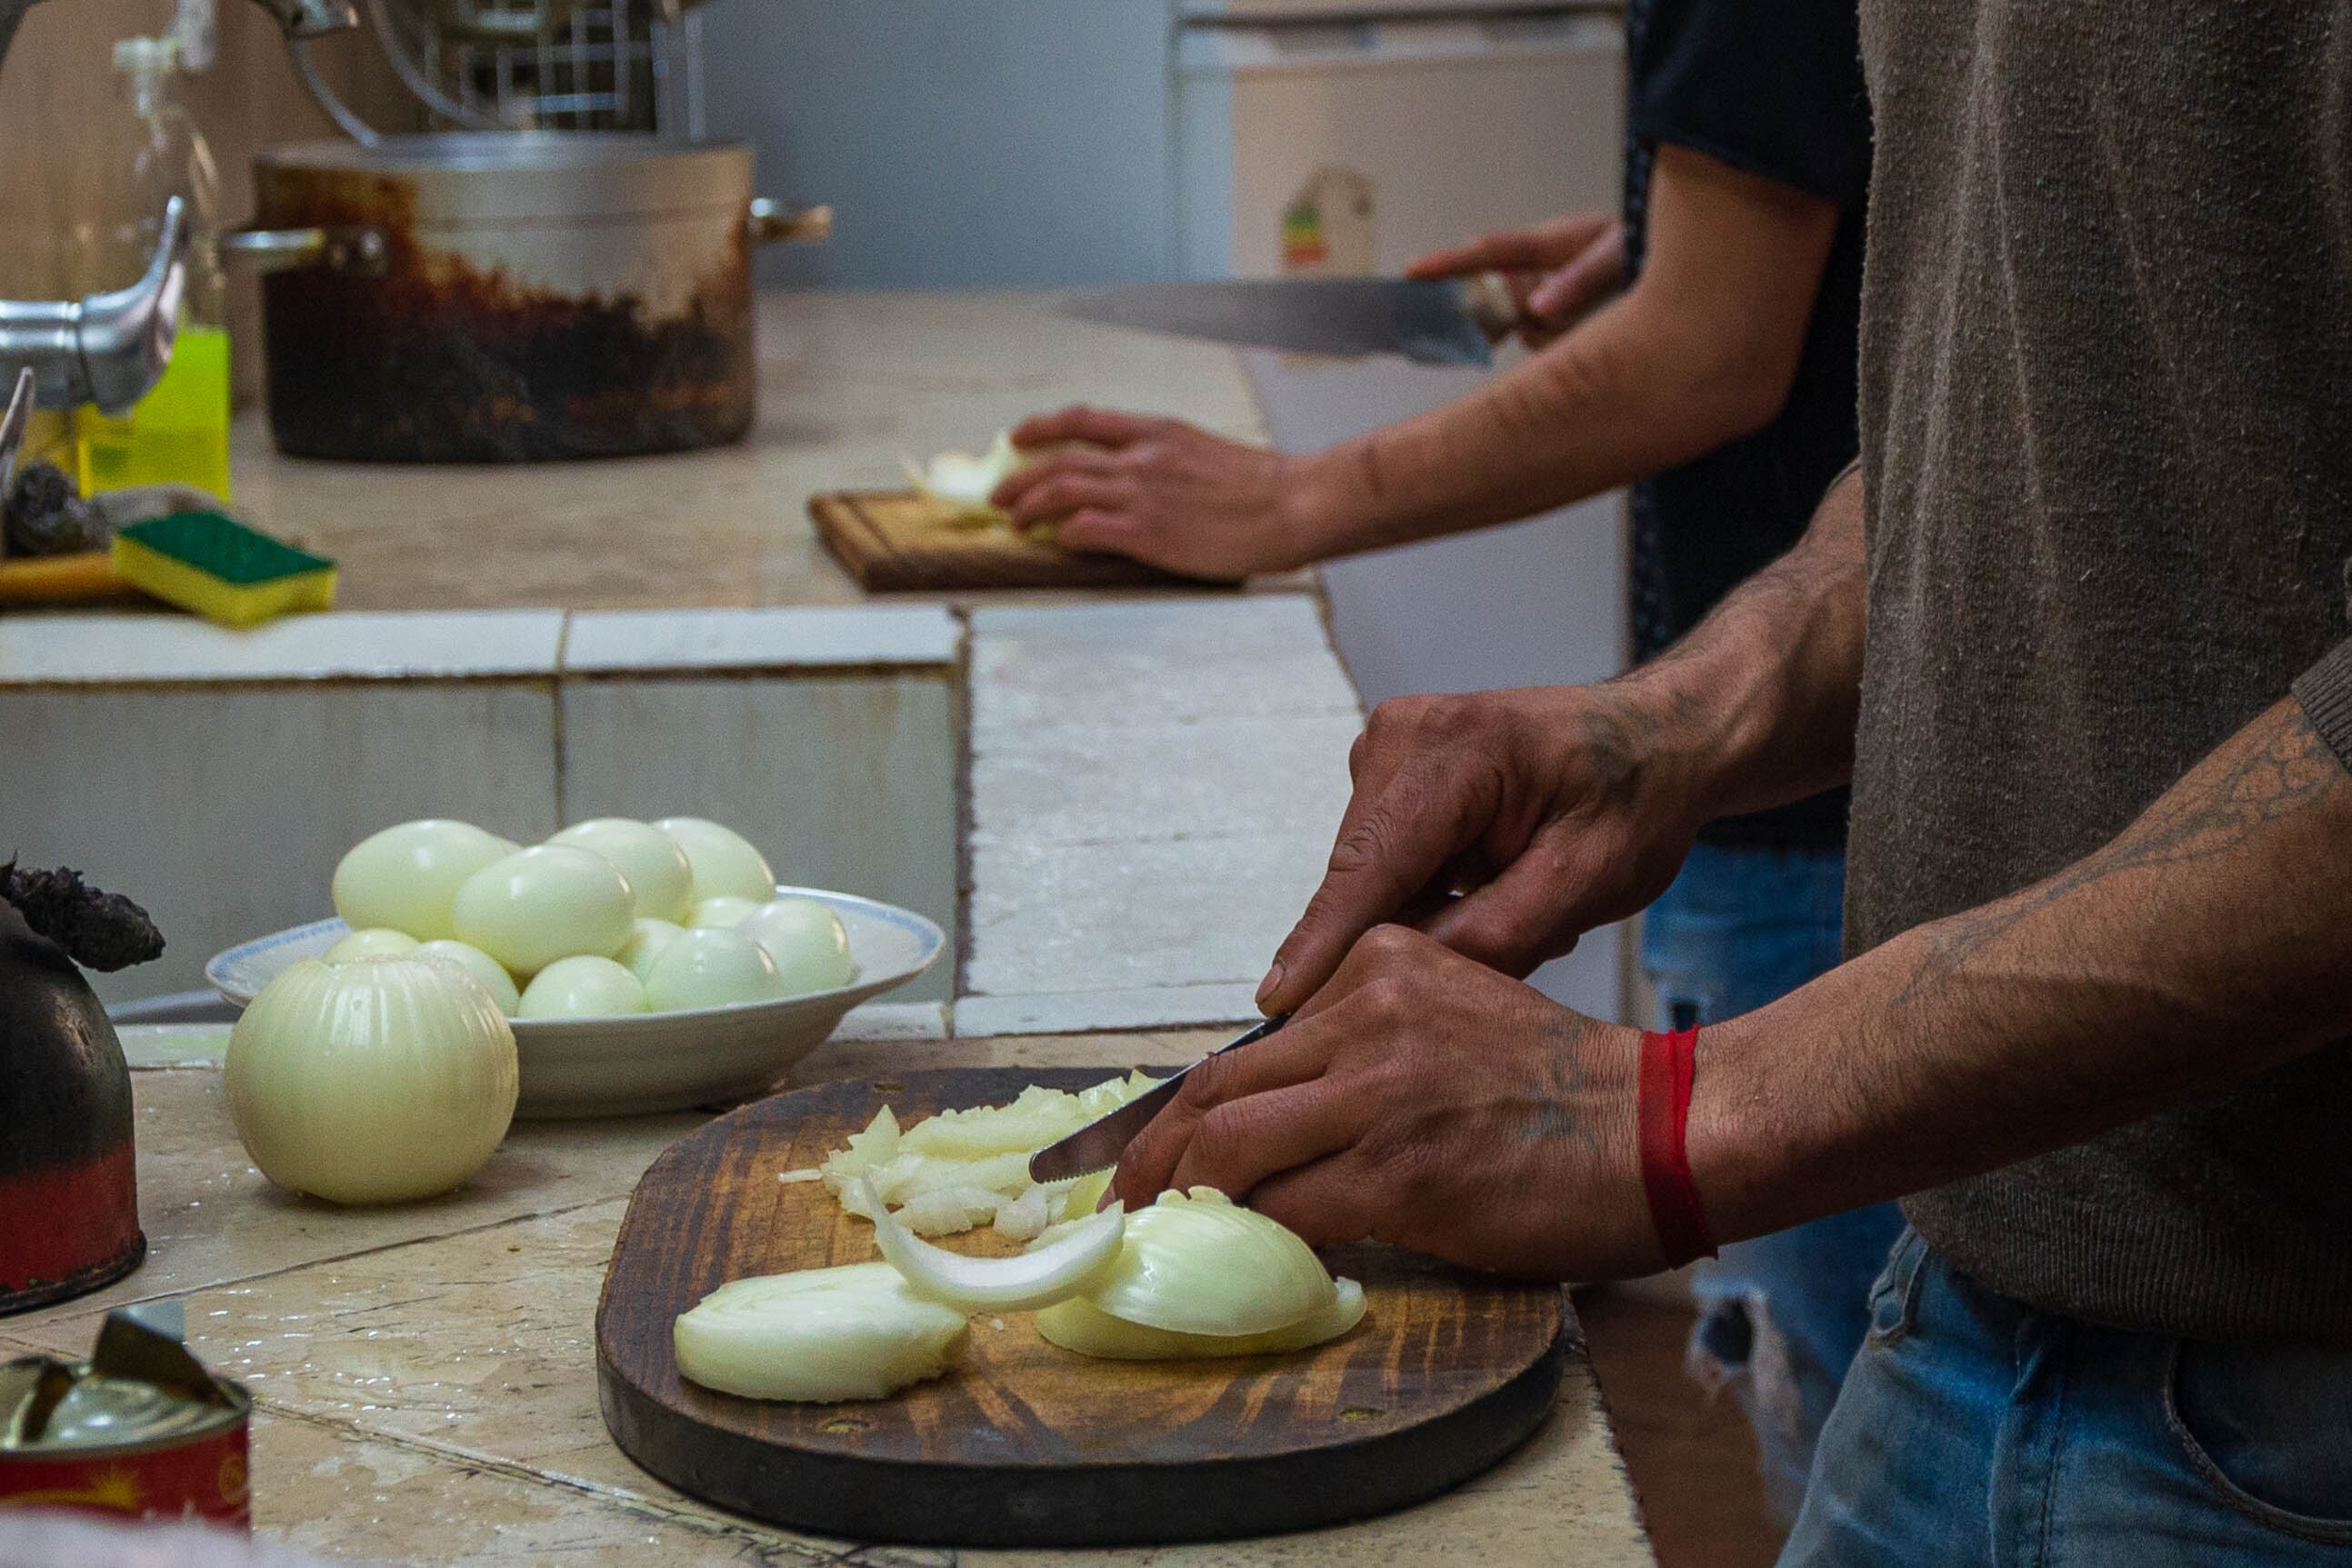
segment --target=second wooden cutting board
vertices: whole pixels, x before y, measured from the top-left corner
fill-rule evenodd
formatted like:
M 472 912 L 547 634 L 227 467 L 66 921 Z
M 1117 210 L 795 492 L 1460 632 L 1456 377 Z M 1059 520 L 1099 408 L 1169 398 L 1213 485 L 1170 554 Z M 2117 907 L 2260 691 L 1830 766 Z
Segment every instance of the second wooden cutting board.
M 861 1541 L 1024 1546 L 1139 1543 L 1234 1537 L 1328 1523 L 1393 1509 L 1443 1491 L 1496 1462 L 1544 1421 L 1559 1384 L 1569 1326 L 1557 1289 L 1468 1277 L 1416 1256 L 1376 1247 L 1331 1249 L 1326 1260 L 1367 1287 L 1367 1320 L 1345 1338 L 1295 1356 L 1127 1364 L 1082 1357 L 1045 1343 L 1026 1313 L 974 1320 L 971 1350 L 953 1372 L 880 1401 L 817 1406 L 757 1402 L 701 1389 L 678 1376 L 669 1331 L 674 1318 L 719 1284 L 742 1276 L 874 1260 L 871 1226 L 844 1214 L 819 1183 L 779 1184 L 779 1172 L 815 1165 L 887 1103 L 904 1124 L 948 1107 L 1005 1103 L 1031 1082 L 1075 1090 L 1110 1075 L 1097 1071 L 992 1069 L 916 1072 L 897 1082 L 850 1081 L 779 1096 L 726 1115 L 667 1150 L 641 1180 L 622 1227 L 597 1315 L 600 1397 L 607 1425 L 622 1448 L 654 1475 L 720 1506 L 794 1527 Z
M 957 526 L 940 506 L 911 491 L 857 491 L 812 496 L 808 510 L 820 536 L 858 583 L 869 591 L 939 591 L 1025 588 L 1224 588 L 1229 586 L 1181 577 L 1121 557 L 1069 550 L 999 526 Z

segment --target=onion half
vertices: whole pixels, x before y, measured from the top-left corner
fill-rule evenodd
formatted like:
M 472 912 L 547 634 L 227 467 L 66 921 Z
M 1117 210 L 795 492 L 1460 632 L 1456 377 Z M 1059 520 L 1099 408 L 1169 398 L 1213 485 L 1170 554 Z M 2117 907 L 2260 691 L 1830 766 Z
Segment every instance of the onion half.
M 1213 1189 L 1196 1186 L 1190 1195 L 1166 1191 L 1128 1221 L 1118 1255 L 1087 1293 L 1091 1302 L 1114 1318 L 1181 1333 L 1230 1336 L 1262 1334 L 1288 1327 L 1328 1309 L 1336 1292 L 1330 1275 L 1303 1239 L 1276 1220 L 1233 1204 Z
M 681 1374 L 702 1386 L 751 1398 L 827 1402 L 880 1398 L 948 1369 L 969 1340 L 965 1314 L 914 1295 L 900 1274 L 887 1263 L 870 1263 L 741 1279 L 721 1286 L 673 1322 L 673 1343 Z
M 1364 1292 L 1356 1281 L 1337 1279 L 1333 1299 L 1326 1308 L 1291 1325 L 1256 1334 L 1213 1335 L 1179 1333 L 1131 1322 L 1109 1314 L 1083 1296 L 1071 1298 L 1041 1311 L 1034 1319 L 1039 1334 L 1050 1343 L 1076 1353 L 1100 1358 L 1131 1360 L 1198 1359 L 1277 1354 L 1305 1349 L 1348 1333 L 1366 1312 Z

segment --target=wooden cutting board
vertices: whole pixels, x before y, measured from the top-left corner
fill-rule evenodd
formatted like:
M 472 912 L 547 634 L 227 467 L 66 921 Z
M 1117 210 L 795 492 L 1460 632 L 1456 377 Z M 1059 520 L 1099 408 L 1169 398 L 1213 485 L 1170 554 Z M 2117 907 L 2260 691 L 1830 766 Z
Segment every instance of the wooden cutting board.
M 1069 551 L 1002 526 L 958 526 L 943 507 L 910 490 L 824 493 L 811 497 L 809 513 L 822 538 L 862 587 L 872 591 L 1040 588 L 1229 587 L 1184 578 L 1117 556 Z
M 1490 1467 L 1534 1431 L 1551 1409 L 1571 1328 L 1559 1290 L 1467 1276 L 1418 1256 L 1371 1245 L 1328 1249 L 1327 1262 L 1367 1287 L 1367 1319 L 1343 1339 L 1290 1356 L 1130 1364 L 1082 1357 L 1045 1343 L 1028 1313 L 974 1318 L 970 1352 L 951 1373 L 879 1401 L 818 1406 L 744 1400 L 681 1381 L 672 1352 L 671 1322 L 719 1284 L 742 1276 L 875 1260 L 870 1225 L 845 1215 L 821 1183 L 779 1184 L 778 1172 L 814 1166 L 887 1103 L 905 1124 L 943 1108 L 1007 1102 L 1030 1082 L 1076 1090 L 1111 1074 L 1071 1070 L 989 1069 L 910 1072 L 900 1082 L 848 1081 L 777 1096 L 730 1113 L 669 1148 L 639 1182 L 620 1231 L 597 1314 L 600 1396 L 605 1422 L 621 1448 L 657 1478 L 722 1507 L 802 1530 L 866 1542 L 1041 1547 L 1229 1538 L 1325 1524 L 1387 1511 L 1434 1495 Z

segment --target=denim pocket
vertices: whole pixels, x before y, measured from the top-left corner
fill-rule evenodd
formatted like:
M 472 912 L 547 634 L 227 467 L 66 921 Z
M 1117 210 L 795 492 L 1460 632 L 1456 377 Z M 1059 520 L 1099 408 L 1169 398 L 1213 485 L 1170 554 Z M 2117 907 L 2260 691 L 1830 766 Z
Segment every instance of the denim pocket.
M 2163 1369 L 2165 1416 L 2189 1463 L 2220 1500 L 2239 1513 L 2283 1533 L 2326 1544 L 2352 1544 L 2352 1353 L 2291 1346 L 2175 1341 L 2168 1346 Z
M 1919 1233 L 1906 1226 L 1894 1244 L 1886 1266 L 1873 1285 L 1868 1295 L 1869 1343 L 1892 1345 L 1908 1333 L 1915 1322 L 1921 1279 L 1927 1255 L 1927 1245 Z

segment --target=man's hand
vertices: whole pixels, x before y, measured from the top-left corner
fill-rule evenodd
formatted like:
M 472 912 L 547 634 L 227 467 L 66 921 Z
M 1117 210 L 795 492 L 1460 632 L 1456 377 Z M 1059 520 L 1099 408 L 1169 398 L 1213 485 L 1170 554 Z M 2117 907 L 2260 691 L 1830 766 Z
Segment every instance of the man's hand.
M 1710 810 L 1701 802 L 1685 740 L 1630 680 L 1601 685 L 1397 699 L 1379 706 L 1349 754 L 1353 789 L 1323 882 L 1277 954 L 1258 998 L 1269 1013 L 1298 1009 L 1329 980 L 1361 936 L 1385 922 L 1410 919 L 1447 946 L 1482 964 L 1518 976 L 1569 950 L 1584 932 L 1642 909 L 1671 882 Z
M 1012 431 L 1013 444 L 1024 449 L 1069 444 L 1034 461 L 1003 481 L 991 498 L 1021 527 L 1055 523 L 1059 542 L 1071 549 L 1121 554 L 1186 576 L 1229 580 L 1303 565 L 1321 553 L 1311 461 L 1215 435 L 1179 421 L 1074 407 L 1026 420 Z
M 1178 1097 L 1129 1145 L 1111 1188 L 1134 1209 L 1168 1187 L 1212 1185 L 1320 1244 L 1371 1238 L 1412 1248 L 1463 1265 L 1544 1279 L 1587 1279 L 1649 1273 L 1663 1261 L 1639 1175 L 1636 1129 L 1639 1032 L 1585 1019 L 1406 928 L 1383 925 L 1359 940 L 1335 976 L 1279 1032 L 1194 1067 Z
M 1529 348 L 1539 348 L 1566 331 L 1622 288 L 1626 276 L 1622 222 L 1608 213 L 1587 213 L 1560 217 L 1528 229 L 1494 234 L 1409 262 L 1405 275 L 1417 278 L 1440 278 L 1492 270 L 1503 274 L 1521 314 L 1518 335 Z

